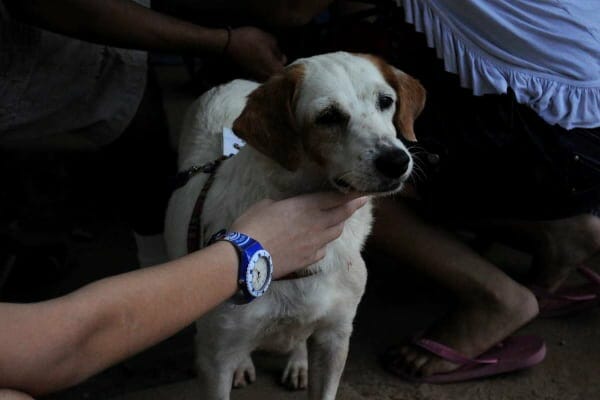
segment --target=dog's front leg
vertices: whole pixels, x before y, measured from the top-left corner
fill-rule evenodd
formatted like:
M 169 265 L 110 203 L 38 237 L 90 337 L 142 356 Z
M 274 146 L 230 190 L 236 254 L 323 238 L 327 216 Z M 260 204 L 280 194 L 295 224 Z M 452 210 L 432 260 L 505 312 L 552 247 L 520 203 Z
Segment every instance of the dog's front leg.
M 254 370 L 251 359 L 245 356 L 246 352 L 227 349 L 230 351 L 221 351 L 213 352 L 208 349 L 197 348 L 196 366 L 200 392 L 200 400 L 229 400 L 231 395 L 232 383 L 236 383 L 235 381 L 240 365 L 251 367 L 252 371 Z M 237 382 L 239 387 L 242 387 L 241 382 Z
M 352 329 L 351 322 L 342 327 L 337 326 L 333 329 L 316 331 L 307 341 L 308 349 L 309 379 L 308 383 L 310 400 L 334 400 L 335 398 L 348 353 L 349 341 Z
M 200 395 L 198 399 L 207 400 L 229 400 L 232 386 L 232 376 L 234 368 L 233 365 L 228 366 L 217 363 L 205 363 L 197 360 L 197 371 Z
M 289 357 L 281 379 L 281 383 L 290 389 L 295 390 L 303 390 L 307 388 L 308 384 L 308 365 L 307 346 L 306 341 L 303 340 L 298 343 L 292 352 Z

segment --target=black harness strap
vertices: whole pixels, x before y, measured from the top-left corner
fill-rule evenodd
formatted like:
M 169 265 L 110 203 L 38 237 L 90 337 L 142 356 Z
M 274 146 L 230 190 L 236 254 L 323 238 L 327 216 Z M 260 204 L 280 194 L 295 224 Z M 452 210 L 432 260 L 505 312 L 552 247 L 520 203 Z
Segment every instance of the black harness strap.
M 217 170 L 221 163 L 229 157 L 224 156 L 212 162 L 199 166 L 195 166 L 185 171 L 180 172 L 176 177 L 175 188 L 179 188 L 183 186 L 195 175 L 200 172 L 209 174 L 208 178 L 204 184 L 199 194 L 194 207 L 188 227 L 187 242 L 187 250 L 188 254 L 200 249 L 200 241 L 201 219 L 203 209 L 207 194 L 213 184 Z

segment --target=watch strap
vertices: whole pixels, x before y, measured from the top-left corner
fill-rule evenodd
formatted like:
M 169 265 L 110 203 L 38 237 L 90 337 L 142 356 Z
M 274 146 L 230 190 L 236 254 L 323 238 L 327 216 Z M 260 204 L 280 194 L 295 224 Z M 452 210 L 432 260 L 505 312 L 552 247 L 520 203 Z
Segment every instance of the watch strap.
M 240 261 L 238 271 L 238 286 L 240 287 L 244 300 L 236 299 L 236 303 L 247 303 L 257 298 L 248 289 L 248 276 L 247 276 L 249 264 L 251 260 L 249 255 L 258 253 L 263 251 L 270 261 L 270 256 L 264 249 L 260 243 L 249 236 L 238 232 L 228 232 L 223 229 L 212 236 L 208 243 L 211 244 L 220 241 L 226 241 L 232 244 L 236 250 Z M 272 261 L 270 266 L 272 274 Z

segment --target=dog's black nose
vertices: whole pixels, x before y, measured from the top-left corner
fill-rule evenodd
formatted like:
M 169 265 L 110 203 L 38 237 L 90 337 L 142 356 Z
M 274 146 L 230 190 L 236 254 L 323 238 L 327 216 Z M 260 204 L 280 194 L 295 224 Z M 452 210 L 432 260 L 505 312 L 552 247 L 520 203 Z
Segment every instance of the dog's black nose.
M 407 152 L 401 149 L 393 149 L 391 150 L 387 150 L 381 153 L 375 161 L 375 166 L 378 171 L 388 178 L 398 178 L 406 172 L 410 162 L 410 158 Z

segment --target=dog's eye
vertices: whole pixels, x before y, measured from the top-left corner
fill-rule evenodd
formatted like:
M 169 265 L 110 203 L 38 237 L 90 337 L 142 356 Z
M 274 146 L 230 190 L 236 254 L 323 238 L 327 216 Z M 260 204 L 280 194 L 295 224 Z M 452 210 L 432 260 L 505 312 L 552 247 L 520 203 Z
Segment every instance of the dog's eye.
M 316 119 L 315 122 L 320 125 L 336 125 L 341 124 L 345 122 L 348 117 L 338 109 L 334 107 L 329 107 L 319 114 Z
M 394 100 L 391 96 L 385 95 L 381 94 L 383 95 L 379 95 L 378 100 L 378 106 L 381 110 L 385 110 L 389 108 L 393 105 L 394 101 Z

